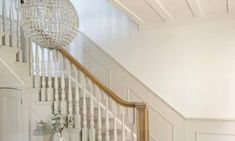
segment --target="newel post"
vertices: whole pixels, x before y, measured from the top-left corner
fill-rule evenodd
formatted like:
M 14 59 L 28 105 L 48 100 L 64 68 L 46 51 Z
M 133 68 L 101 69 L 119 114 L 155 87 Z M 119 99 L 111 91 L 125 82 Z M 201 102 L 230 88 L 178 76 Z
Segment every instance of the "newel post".
M 136 104 L 137 114 L 137 141 L 149 141 L 149 115 L 148 106 L 144 103 L 138 103 Z

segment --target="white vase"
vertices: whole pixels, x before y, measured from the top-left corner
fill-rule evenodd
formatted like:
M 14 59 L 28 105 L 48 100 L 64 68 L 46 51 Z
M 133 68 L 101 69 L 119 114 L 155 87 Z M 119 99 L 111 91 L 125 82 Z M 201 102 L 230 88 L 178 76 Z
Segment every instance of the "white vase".
M 60 134 L 57 133 L 59 137 L 59 141 L 63 141 L 63 136 L 64 135 Z
M 54 141 L 64 141 L 63 135 L 62 137 L 60 134 L 56 133 L 55 135 L 54 133 L 53 140 Z

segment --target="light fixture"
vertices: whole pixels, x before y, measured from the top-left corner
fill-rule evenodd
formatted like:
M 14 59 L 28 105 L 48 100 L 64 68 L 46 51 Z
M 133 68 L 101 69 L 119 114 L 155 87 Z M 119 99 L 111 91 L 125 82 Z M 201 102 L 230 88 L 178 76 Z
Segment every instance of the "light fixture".
M 25 33 L 25 35 L 31 38 L 33 42 L 34 42 L 40 46 L 50 49 L 54 49 L 62 47 L 69 45 L 75 37 L 78 31 L 79 21 L 76 10 L 70 0 L 21 0 L 22 5 L 21 10 L 21 25 Z

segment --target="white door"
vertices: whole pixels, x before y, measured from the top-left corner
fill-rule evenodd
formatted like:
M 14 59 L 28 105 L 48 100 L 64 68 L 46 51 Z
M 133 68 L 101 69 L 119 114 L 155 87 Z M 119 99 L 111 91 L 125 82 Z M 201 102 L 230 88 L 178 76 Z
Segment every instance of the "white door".
M 21 101 L 21 95 L 20 91 L 16 90 L 8 89 L 0 89 L 0 141 L 22 141 L 22 114 L 21 110 L 22 106 Z

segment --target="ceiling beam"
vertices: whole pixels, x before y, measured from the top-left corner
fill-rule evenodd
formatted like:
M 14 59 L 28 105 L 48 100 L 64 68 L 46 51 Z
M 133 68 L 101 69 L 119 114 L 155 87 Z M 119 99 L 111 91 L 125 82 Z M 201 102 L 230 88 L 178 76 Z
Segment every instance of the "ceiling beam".
M 171 15 L 159 0 L 144 0 L 160 17 L 165 21 L 172 21 L 174 20 L 172 16 Z
M 113 5 L 120 9 L 126 14 L 136 23 L 140 26 L 144 26 L 142 25 L 146 24 L 144 20 L 137 15 L 123 4 L 119 1 L 117 0 L 106 0 L 109 2 Z
M 200 2 L 200 0 L 186 0 L 189 10 L 191 11 L 193 16 L 196 17 L 200 17 L 204 16 L 204 14 L 202 6 Z

